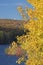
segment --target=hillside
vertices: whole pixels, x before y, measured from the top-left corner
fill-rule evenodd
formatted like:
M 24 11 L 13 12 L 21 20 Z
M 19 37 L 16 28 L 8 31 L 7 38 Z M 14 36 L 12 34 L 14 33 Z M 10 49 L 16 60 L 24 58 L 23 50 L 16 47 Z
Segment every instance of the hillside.
M 5 29 L 3 30 L 9 29 L 7 30 L 18 28 L 22 27 L 20 26 L 25 22 L 22 20 L 17 20 L 5 19 L 0 19 L 0 30 L 1 30 Z

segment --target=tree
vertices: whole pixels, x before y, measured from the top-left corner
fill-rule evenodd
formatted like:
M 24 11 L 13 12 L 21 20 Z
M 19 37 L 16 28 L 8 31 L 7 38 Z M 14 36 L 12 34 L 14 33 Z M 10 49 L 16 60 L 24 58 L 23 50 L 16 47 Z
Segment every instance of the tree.
M 32 4 L 35 8 L 34 10 L 27 8 L 26 12 L 28 15 L 29 17 L 30 15 L 30 20 L 27 20 L 27 23 L 23 25 L 24 27 L 25 32 L 27 30 L 31 31 L 29 32 L 27 32 L 26 35 L 24 35 L 17 37 L 17 41 L 18 39 L 17 43 L 19 43 L 21 48 L 26 51 L 26 53 L 25 57 L 24 54 L 22 57 L 24 62 L 24 60 L 26 55 L 27 55 L 28 60 L 27 58 L 25 64 L 28 65 L 43 65 L 43 0 L 27 0 L 28 2 Z M 20 11 L 18 12 L 22 13 L 23 12 L 22 8 L 18 10 Z M 19 65 L 21 61 L 22 60 L 18 60 Z M 25 15 L 25 17 L 26 17 L 26 16 Z

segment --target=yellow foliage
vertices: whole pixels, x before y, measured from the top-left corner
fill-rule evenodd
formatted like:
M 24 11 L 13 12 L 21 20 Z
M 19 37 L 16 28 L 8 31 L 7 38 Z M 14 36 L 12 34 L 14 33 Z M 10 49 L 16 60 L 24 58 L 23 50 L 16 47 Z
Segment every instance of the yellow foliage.
M 24 24 L 24 29 L 26 29 L 30 31 L 31 32 L 29 32 L 25 35 L 21 36 L 17 38 L 19 43 L 20 43 L 22 48 L 25 49 L 26 53 L 27 51 L 28 56 L 28 60 L 26 61 L 26 65 L 40 65 L 38 64 L 43 65 L 43 0 L 29 0 L 27 1 L 33 4 L 34 7 L 35 5 L 35 10 L 29 9 L 27 11 L 28 16 L 30 16 L 30 20 L 26 22 L 28 23 Z M 35 18 L 36 16 L 37 20 L 33 20 L 33 18 Z
M 39 18 L 39 20 L 42 20 L 43 18 L 43 0 L 26 0 L 35 7 L 35 9 L 33 13 L 34 15 L 35 16 Z M 29 12 L 28 11 L 28 13 L 29 13 Z
M 13 41 L 11 45 L 7 48 L 5 50 L 6 54 L 11 55 L 15 55 L 16 54 L 17 44 Z
M 27 0 L 28 2 L 32 4 L 35 8 L 35 10 L 30 9 L 26 8 L 29 10 L 26 10 L 26 12 L 28 15 L 29 17 L 30 15 L 30 20 L 26 22 L 28 23 L 24 24 L 23 25 L 25 30 L 26 30 L 30 31 L 25 34 L 27 35 L 23 35 L 19 37 L 17 37 L 17 41 L 18 39 L 17 43 L 19 43 L 21 48 L 25 50 L 27 54 L 28 59 L 26 60 L 25 64 L 28 65 L 43 65 L 43 0 Z M 17 61 L 20 65 L 21 61 L 22 61 L 25 59 L 22 57 Z M 37 20 L 32 19 L 34 18 L 37 18 Z M 19 62 L 19 60 L 20 60 L 20 61 Z

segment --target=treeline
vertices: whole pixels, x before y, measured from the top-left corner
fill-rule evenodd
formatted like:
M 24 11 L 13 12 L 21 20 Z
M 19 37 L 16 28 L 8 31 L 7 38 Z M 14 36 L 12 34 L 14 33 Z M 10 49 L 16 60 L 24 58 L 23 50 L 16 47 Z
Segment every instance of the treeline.
M 22 30 L 16 29 L 15 30 L 9 31 L 0 31 L 0 44 L 9 44 L 13 41 L 16 41 L 17 42 L 16 36 L 18 35 L 19 36 L 23 35 L 21 34 L 26 34 L 22 28 Z

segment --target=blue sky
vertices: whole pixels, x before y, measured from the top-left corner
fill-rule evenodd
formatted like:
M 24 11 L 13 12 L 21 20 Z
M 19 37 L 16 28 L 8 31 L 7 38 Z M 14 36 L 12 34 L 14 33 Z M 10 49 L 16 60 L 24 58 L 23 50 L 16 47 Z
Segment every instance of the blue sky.
M 0 19 L 19 19 L 17 20 L 22 19 L 21 15 L 18 13 L 17 8 L 19 6 L 21 6 L 25 8 L 25 6 L 27 6 L 31 8 L 33 7 L 29 4 L 31 3 L 26 2 L 26 0 L 0 0 Z

